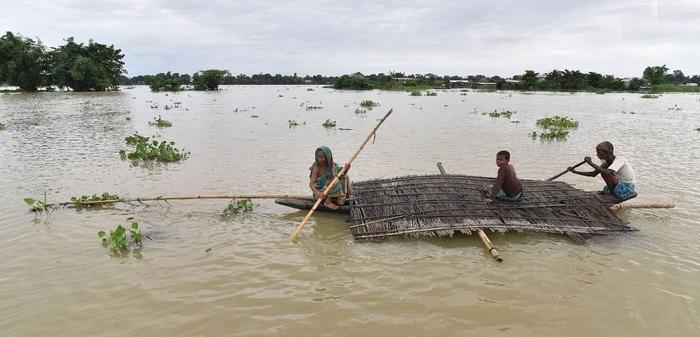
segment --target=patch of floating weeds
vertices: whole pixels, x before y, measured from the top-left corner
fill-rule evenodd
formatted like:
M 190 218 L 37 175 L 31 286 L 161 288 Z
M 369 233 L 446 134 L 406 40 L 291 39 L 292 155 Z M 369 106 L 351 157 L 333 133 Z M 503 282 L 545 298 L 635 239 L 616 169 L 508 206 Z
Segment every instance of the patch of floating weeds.
M 608 90 L 603 88 L 600 88 L 596 90 L 595 93 L 598 94 L 604 94 L 608 92 Z
M 417 90 L 413 91 L 411 91 L 410 94 L 410 96 L 422 96 L 422 92 Z
M 131 117 L 128 117 L 127 115 L 126 120 L 127 121 L 131 121 Z
M 0 121 L 0 131 L 6 130 L 6 126 L 2 123 Z
M 437 96 L 437 92 L 429 91 L 427 91 L 426 94 L 426 96 Z
M 320 106 L 306 106 L 305 109 L 307 111 L 319 109 L 320 109 L 324 108 Z
M 358 109 L 355 109 L 354 113 L 357 115 L 366 115 L 367 111 L 362 109 L 356 108 Z
M 137 222 L 132 222 L 128 231 L 124 226 L 119 225 L 113 230 L 110 229 L 108 234 L 104 231 L 99 231 L 97 234 L 101 240 L 103 247 L 108 248 L 113 254 L 121 255 L 129 252 L 130 248 L 135 245 L 141 247 L 142 245 L 142 235 Z
M 323 127 L 328 128 L 332 128 L 336 127 L 336 121 L 333 121 L 329 119 L 327 119 L 322 125 Z
M 659 98 L 659 96 L 657 95 L 649 94 L 645 94 L 641 96 L 640 97 L 640 98 L 653 99 Z
M 371 100 L 363 100 L 360 104 L 361 107 L 364 107 L 371 110 L 373 107 L 378 106 L 379 106 L 379 103 L 375 102 L 374 102 Z
M 537 120 L 536 125 L 544 130 L 539 134 L 535 131 L 529 134 L 529 135 L 533 140 L 539 137 L 540 141 L 553 141 L 551 140 L 563 141 L 567 139 L 569 133 L 572 129 L 576 129 L 579 125 L 578 121 L 576 121 L 567 117 L 562 117 L 557 115 L 557 116 L 543 118 Z
M 153 122 L 148 122 L 148 125 L 153 126 L 160 128 L 171 127 L 172 125 L 172 123 L 171 122 L 164 119 L 159 115 L 157 118 L 155 116 Z
M 45 211 L 49 212 L 48 211 L 53 208 L 53 205 L 48 203 L 47 200 L 46 192 L 44 192 L 44 197 L 43 201 L 41 200 L 37 200 L 30 197 L 25 198 L 23 199 L 25 203 L 29 205 L 30 209 L 31 212 L 40 213 Z
M 288 120 L 288 124 L 289 128 L 295 127 L 299 125 L 299 123 L 295 120 Z
M 223 216 L 228 217 L 242 213 L 249 212 L 253 211 L 253 204 L 250 199 L 246 198 L 247 199 L 235 199 L 231 201 L 223 211 Z
M 700 127 L 699 127 L 694 130 L 699 131 L 700 131 Z
M 314 89 L 312 88 L 307 88 L 307 91 L 314 91 Z
M 493 110 L 495 111 L 488 113 L 489 116 L 493 118 L 498 118 L 502 117 L 510 119 L 513 114 L 517 111 L 503 110 L 499 112 L 497 110 Z
M 252 115 L 249 117 L 254 118 L 259 118 L 259 115 Z
M 121 159 L 140 160 L 148 161 L 153 160 L 157 160 L 163 162 L 174 162 L 179 161 L 188 157 L 190 152 L 178 149 L 174 147 L 175 143 L 173 142 L 150 140 L 151 137 L 146 137 L 135 134 L 125 138 L 126 145 L 133 147 L 133 152 L 128 153 L 123 149 L 119 151 Z
M 115 200 L 119 200 L 119 196 L 115 194 L 110 194 L 106 192 L 101 195 L 94 194 L 91 196 L 84 195 L 77 197 L 71 197 L 70 202 L 71 206 L 76 208 L 89 207 L 100 207 L 109 205 L 113 204 L 104 204 L 100 203 L 96 204 L 85 203 L 87 202 L 96 201 Z

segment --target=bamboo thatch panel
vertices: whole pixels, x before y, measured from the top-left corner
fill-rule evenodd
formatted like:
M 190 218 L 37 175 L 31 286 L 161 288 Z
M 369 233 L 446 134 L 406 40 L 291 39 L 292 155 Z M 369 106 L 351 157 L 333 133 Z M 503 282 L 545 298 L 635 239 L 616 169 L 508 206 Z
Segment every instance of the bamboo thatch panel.
M 513 230 L 521 232 L 528 231 L 566 234 L 576 240 L 582 240 L 586 235 L 605 234 L 615 231 L 637 230 L 619 219 L 606 205 L 599 203 L 593 194 L 573 187 L 563 182 L 551 181 L 523 180 L 523 199 L 518 202 L 498 202 L 486 205 L 481 190 L 484 185 L 494 183 L 494 178 L 459 175 L 427 175 L 423 176 L 410 176 L 353 183 L 353 199 L 351 205 L 351 231 L 357 240 L 374 240 L 395 236 L 451 236 L 457 233 L 469 234 L 478 229 L 502 232 Z

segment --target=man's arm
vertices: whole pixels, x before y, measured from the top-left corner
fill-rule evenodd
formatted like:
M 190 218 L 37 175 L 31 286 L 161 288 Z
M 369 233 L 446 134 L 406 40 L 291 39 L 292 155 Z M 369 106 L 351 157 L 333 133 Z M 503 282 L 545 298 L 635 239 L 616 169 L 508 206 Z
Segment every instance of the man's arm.
M 600 166 L 592 162 L 590 157 L 585 157 L 584 159 L 589 165 L 595 169 L 595 174 L 594 176 L 598 174 L 598 173 L 609 174 L 614 174 L 615 172 L 614 170 L 608 169 L 610 163 L 605 162 L 604 164 Z

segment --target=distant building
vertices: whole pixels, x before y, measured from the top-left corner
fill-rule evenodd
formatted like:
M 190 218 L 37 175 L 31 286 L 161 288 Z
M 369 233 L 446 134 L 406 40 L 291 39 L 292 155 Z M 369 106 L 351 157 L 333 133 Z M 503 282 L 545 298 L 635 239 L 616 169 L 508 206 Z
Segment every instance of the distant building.
M 520 80 L 506 79 L 505 82 L 507 83 L 514 84 L 518 84 L 522 82 Z
M 626 78 L 621 79 L 622 82 L 625 88 L 629 88 L 630 83 L 632 80 L 633 79 L 628 77 Z
M 476 83 L 475 84 L 475 88 L 478 89 L 487 89 L 496 88 L 497 84 L 498 83 L 492 82 L 478 82 Z
M 545 80 L 547 75 L 548 74 L 538 74 L 536 77 L 537 82 L 541 82 Z
M 468 80 L 449 80 L 449 87 L 452 88 L 470 88 L 472 82 Z
M 689 83 L 683 84 L 681 85 L 684 86 L 690 87 L 694 87 L 698 86 L 698 83 L 690 82 Z
M 403 84 L 415 82 L 418 80 L 416 78 L 406 77 L 400 77 L 398 78 L 394 78 L 394 81 L 398 83 Z
M 304 81 L 303 79 L 303 84 L 313 84 L 313 80 L 309 79 L 305 79 Z
M 363 74 L 359 72 L 356 72 L 350 75 L 351 78 L 364 79 L 366 78 Z

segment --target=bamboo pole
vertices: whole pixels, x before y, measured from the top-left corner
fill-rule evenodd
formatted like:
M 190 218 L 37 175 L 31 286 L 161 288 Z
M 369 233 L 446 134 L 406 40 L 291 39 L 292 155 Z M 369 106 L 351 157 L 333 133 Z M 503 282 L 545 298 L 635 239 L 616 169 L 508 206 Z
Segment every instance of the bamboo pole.
M 342 175 L 344 175 L 346 166 L 352 163 L 360 152 L 369 141 L 373 135 L 376 135 L 376 131 L 393 111 L 393 109 L 390 109 L 379 122 L 372 131 L 366 138 L 359 148 L 357 149 L 338 174 L 325 189 L 322 194 L 326 195 L 337 182 Z M 288 238 L 291 242 L 294 240 L 300 231 L 323 200 L 322 198 L 318 198 L 311 209 L 302 221 L 292 233 Z
M 556 175 L 550 178 L 545 180 L 546 181 L 551 181 L 563 175 L 573 169 L 578 167 L 583 164 L 587 162 L 583 161 L 575 165 L 570 168 L 568 168 L 564 171 L 563 171 Z
M 480 238 L 493 258 L 498 262 L 503 262 L 503 259 L 498 252 L 496 248 L 488 237 L 482 229 L 478 228 L 476 230 Z M 441 162 L 436 163 L 442 175 L 446 174 Z
M 614 204 L 610 206 L 611 211 L 612 210 L 617 210 L 625 208 L 674 208 L 676 204 L 668 203 L 617 203 L 619 204 Z
M 315 200 L 308 196 L 282 195 L 252 194 L 242 194 L 240 195 L 209 195 L 187 196 L 163 196 L 139 198 L 125 198 L 106 200 L 84 201 L 73 201 L 60 203 L 61 206 L 76 205 L 96 205 L 120 203 L 151 201 L 183 200 L 212 199 L 280 199 Z

